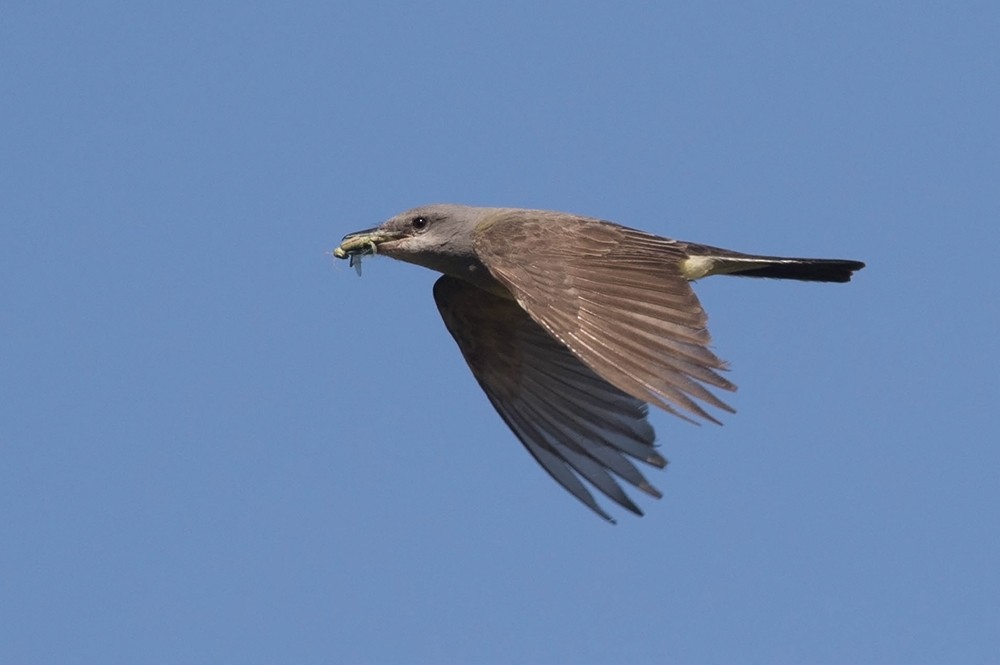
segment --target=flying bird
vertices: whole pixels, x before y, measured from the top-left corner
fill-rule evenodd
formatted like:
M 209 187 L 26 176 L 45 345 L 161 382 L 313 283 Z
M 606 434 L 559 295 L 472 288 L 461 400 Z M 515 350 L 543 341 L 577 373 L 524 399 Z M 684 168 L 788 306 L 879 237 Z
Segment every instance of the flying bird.
M 381 254 L 443 273 L 432 289 L 440 314 L 474 375 L 498 413 L 539 464 L 564 488 L 603 518 L 615 521 L 597 502 L 586 483 L 638 516 L 643 513 L 621 487 L 623 481 L 656 498 L 662 495 L 637 469 L 636 460 L 661 468 L 668 463 L 654 447 L 655 433 L 647 419 L 648 403 L 688 420 L 720 422 L 707 408 L 733 412 L 712 390 L 735 391 L 735 386 L 719 372 L 728 368 L 711 350 L 706 315 L 689 282 L 717 274 L 824 282 L 847 282 L 865 263 L 851 260 L 759 256 L 665 238 L 604 220 L 551 211 L 438 204 L 409 209 L 374 228 L 348 234 L 333 254 L 359 269 L 362 257 Z

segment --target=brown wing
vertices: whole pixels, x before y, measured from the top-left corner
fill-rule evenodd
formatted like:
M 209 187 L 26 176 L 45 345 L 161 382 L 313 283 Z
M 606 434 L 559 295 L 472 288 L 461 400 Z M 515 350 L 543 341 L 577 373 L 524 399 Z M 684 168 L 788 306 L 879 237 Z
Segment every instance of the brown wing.
M 434 296 L 445 324 L 459 346 L 473 374 L 503 419 L 533 456 L 556 481 L 593 510 L 610 521 L 581 480 L 583 478 L 620 505 L 638 514 L 642 514 L 614 479 L 616 475 L 658 499 L 660 493 L 648 483 L 628 457 L 663 467 L 667 461 L 653 449 L 654 432 L 646 419 L 647 405 L 605 382 L 537 324 L 514 301 L 490 293 L 451 276 L 441 277 L 434 286 Z
M 709 348 L 707 317 L 679 266 L 686 256 L 677 242 L 599 220 L 538 213 L 513 211 L 476 235 L 475 247 L 480 259 L 537 323 L 565 345 L 598 375 L 628 394 L 690 420 L 687 414 L 718 422 L 699 402 L 727 411 L 734 411 L 705 387 L 735 390 L 735 386 L 717 372 L 726 366 Z

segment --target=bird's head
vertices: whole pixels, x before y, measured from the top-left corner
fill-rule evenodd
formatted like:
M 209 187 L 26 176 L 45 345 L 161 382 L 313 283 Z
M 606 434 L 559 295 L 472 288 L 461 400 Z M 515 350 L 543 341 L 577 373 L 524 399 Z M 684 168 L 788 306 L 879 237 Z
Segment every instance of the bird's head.
M 481 268 L 474 249 L 475 234 L 491 223 L 490 215 L 499 209 L 446 204 L 435 204 L 412 209 L 395 216 L 377 227 L 348 234 L 334 251 L 334 256 L 341 259 L 350 258 L 353 266 L 364 256 L 380 254 L 456 276 Z

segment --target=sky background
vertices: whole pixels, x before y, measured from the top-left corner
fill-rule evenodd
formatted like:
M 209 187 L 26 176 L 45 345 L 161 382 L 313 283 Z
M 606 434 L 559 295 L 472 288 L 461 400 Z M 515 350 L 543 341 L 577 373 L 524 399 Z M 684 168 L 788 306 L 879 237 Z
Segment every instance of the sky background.
M 996 663 L 1000 647 L 1000 430 L 997 425 L 1000 309 L 995 265 L 1000 239 L 1000 9 L 996 2 L 385 3 L 42 2 L 5 2 L 0 38 L 0 663 Z M 710 316 L 715 346 L 740 388 L 724 426 L 694 426 L 659 412 L 650 416 L 671 466 L 649 474 L 664 498 L 640 497 L 643 519 L 612 507 L 618 526 L 607 525 L 552 482 L 508 431 L 472 378 L 432 303 L 432 272 L 383 259 L 366 261 L 363 278 L 328 255 L 345 233 L 372 226 L 406 208 L 432 201 L 547 208 L 598 216 L 672 237 L 751 252 L 861 259 L 869 264 L 848 286 L 714 278 L 695 286 Z

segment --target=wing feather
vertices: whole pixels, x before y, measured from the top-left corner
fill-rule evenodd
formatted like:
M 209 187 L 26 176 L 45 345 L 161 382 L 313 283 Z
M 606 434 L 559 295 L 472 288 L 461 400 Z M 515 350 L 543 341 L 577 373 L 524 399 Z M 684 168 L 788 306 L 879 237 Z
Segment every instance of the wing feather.
M 680 268 L 687 255 L 677 242 L 600 220 L 531 211 L 510 210 L 476 235 L 475 248 L 479 259 L 536 322 L 573 352 L 583 363 L 614 386 L 633 397 L 690 420 L 692 416 L 718 422 L 704 407 L 734 411 L 708 388 L 732 391 L 736 387 L 719 373 L 728 367 L 711 350 L 706 314 Z
M 601 378 L 529 316 L 514 300 L 496 295 L 458 279 L 444 275 L 435 283 L 434 296 L 444 321 L 483 390 L 506 423 L 541 466 L 571 494 L 606 519 L 611 519 L 596 501 L 583 480 L 626 509 L 641 515 L 639 507 L 627 496 L 616 477 L 655 497 L 661 495 L 643 476 L 630 457 L 662 468 L 667 462 L 652 446 L 656 435 L 647 420 L 648 409 L 644 403 Z

